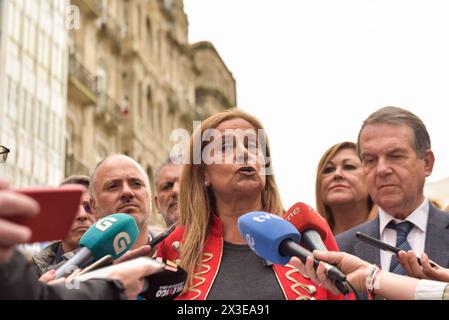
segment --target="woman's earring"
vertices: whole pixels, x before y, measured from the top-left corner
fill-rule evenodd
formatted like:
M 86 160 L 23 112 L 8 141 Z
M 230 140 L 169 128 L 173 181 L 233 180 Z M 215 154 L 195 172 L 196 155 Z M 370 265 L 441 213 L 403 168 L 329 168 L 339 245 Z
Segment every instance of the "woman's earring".
M 209 187 L 210 183 L 207 181 L 205 181 L 205 186 L 208 187 Z

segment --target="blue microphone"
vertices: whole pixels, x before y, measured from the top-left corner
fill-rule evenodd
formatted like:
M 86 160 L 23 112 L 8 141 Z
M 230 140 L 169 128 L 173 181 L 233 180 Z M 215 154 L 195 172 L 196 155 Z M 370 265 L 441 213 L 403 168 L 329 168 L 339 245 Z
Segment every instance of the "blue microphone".
M 254 211 L 241 216 L 238 220 L 238 226 L 241 234 L 247 243 L 256 254 L 269 261 L 276 264 L 284 265 L 288 263 L 291 257 L 280 254 L 280 247 L 284 240 L 289 240 L 300 243 L 301 235 L 293 225 L 287 222 L 280 217 L 270 213 L 258 211 Z
M 312 253 L 299 245 L 301 237 L 295 226 L 278 216 L 266 212 L 254 211 L 241 216 L 238 220 L 238 226 L 241 234 L 252 250 L 258 255 L 276 264 L 284 265 L 288 263 L 292 256 L 298 257 L 304 264 L 309 255 L 313 258 L 315 271 L 317 269 L 320 262 L 314 258 Z M 350 293 L 346 285 L 346 277 L 339 269 L 334 266 L 324 262 L 327 277 L 333 281 L 338 289 L 345 294 Z
M 116 213 L 104 217 L 91 226 L 81 238 L 79 242 L 80 248 L 75 255 L 56 269 L 56 279 L 67 275 L 74 271 L 75 268 L 81 268 L 86 266 L 105 256 L 110 255 L 114 260 L 120 257 L 130 249 L 134 244 L 139 234 L 139 230 L 134 218 L 128 214 L 120 213 Z

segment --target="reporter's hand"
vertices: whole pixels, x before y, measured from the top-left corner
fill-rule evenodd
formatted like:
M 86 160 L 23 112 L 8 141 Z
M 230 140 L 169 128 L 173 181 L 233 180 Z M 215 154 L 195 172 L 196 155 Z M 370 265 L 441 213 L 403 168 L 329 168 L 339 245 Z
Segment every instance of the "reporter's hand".
M 67 283 L 72 283 L 81 271 L 81 269 L 77 268 L 76 270 L 71 273 L 68 277 L 63 277 L 56 279 L 55 280 L 56 274 L 56 270 L 54 269 L 48 271 L 42 275 L 39 279 L 39 281 L 49 285 L 55 285 Z
M 4 181 L 0 180 L 0 264 L 8 263 L 13 253 L 16 244 L 24 243 L 31 238 L 31 230 L 28 228 L 9 221 L 4 219 L 10 217 L 30 217 L 39 213 L 39 206 L 35 200 L 27 196 L 13 192 L 8 190 L 8 184 Z
M 357 291 L 364 291 L 366 287 L 365 284 L 365 280 L 371 269 L 371 264 L 352 255 L 342 252 L 322 252 L 315 250 L 313 253 L 316 259 L 327 262 L 334 265 L 347 275 L 347 279 Z M 308 257 L 305 265 L 297 258 L 295 257 L 289 262 L 312 279 L 311 280 L 335 294 L 340 294 L 340 291 L 335 286 L 332 281 L 327 278 L 324 265 L 321 261 L 316 271 L 314 270 L 312 257 Z
M 56 275 L 56 270 L 54 269 L 52 269 L 43 274 L 42 275 L 39 279 L 39 281 L 43 283 L 48 284 L 49 282 L 54 280 Z
M 125 289 L 125 292 L 129 300 L 135 300 L 138 294 L 143 291 L 144 282 L 143 278 L 155 272 L 153 266 L 143 264 L 138 266 L 125 266 L 120 269 L 111 271 L 107 276 L 107 278 L 118 280 L 122 283 Z
M 398 255 L 398 260 L 404 268 L 408 275 L 420 279 L 428 279 L 445 282 L 449 282 L 449 269 L 444 268 L 438 265 L 435 267 L 431 267 L 428 256 L 423 252 L 421 256 L 421 260 L 422 266 L 420 266 L 417 260 L 416 256 L 414 252 L 410 250 L 409 252 L 400 251 Z
M 51 286 L 56 285 L 63 285 L 65 284 L 67 288 L 75 288 L 74 284 L 76 281 L 75 279 L 81 271 L 82 270 L 78 268 L 70 274 L 67 278 L 63 277 L 58 279 L 55 279 L 56 275 L 56 270 L 50 270 L 43 274 L 39 279 L 39 281 Z

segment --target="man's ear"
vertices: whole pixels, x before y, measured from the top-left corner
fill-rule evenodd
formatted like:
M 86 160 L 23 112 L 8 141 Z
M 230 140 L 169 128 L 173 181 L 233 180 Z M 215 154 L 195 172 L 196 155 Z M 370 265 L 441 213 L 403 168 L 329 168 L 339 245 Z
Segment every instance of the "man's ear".
M 92 213 L 97 221 L 98 220 L 102 217 L 99 217 L 97 209 L 95 200 L 91 197 L 90 196 L 89 202 L 91 207 Z
M 435 161 L 435 157 L 433 152 L 431 149 L 427 149 L 429 150 L 426 150 L 424 156 L 424 160 L 425 164 L 424 171 L 426 177 L 430 176 L 433 170 L 433 168 Z
M 158 197 L 156 194 L 154 197 L 154 200 L 157 212 L 160 214 L 161 214 L 160 210 L 159 209 Z

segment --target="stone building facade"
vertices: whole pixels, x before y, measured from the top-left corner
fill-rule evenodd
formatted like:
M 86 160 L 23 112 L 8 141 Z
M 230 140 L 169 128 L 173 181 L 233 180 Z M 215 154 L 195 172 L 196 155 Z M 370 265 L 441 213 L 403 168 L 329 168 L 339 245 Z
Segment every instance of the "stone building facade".
M 0 175 L 15 186 L 58 185 L 63 179 L 65 160 L 65 142 L 67 102 L 67 42 L 68 34 L 65 21 L 69 0 L 0 0 L 0 143 L 11 150 L 8 161 L 0 166 Z
M 188 20 L 183 8 L 183 0 L 102 0 L 71 0 L 72 5 L 80 9 L 80 28 L 70 31 L 68 99 L 65 175 L 88 172 L 102 158 L 111 153 L 125 153 L 140 162 L 151 177 L 158 164 L 167 156 L 174 142 L 170 141 L 170 133 L 177 128 L 191 130 L 193 121 L 207 117 L 214 113 L 236 105 L 236 86 L 234 78 L 211 43 L 205 42 L 190 44 L 188 40 Z

